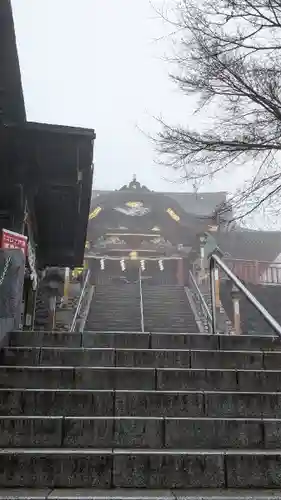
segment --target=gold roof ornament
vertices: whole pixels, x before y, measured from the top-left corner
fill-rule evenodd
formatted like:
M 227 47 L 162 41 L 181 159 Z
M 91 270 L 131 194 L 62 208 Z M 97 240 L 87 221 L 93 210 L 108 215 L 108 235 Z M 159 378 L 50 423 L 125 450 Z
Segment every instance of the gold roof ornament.
M 83 267 L 76 267 L 78 268 L 74 268 L 74 271 L 73 269 L 72 274 L 73 278 L 78 278 L 79 276 L 80 275 L 81 275 L 84 269 Z
M 133 208 L 139 207 L 143 206 L 143 203 L 139 201 L 130 201 L 126 203 L 126 206 Z
M 99 206 L 98 206 L 90 213 L 89 218 L 89 220 L 91 220 L 97 217 L 100 212 L 101 212 L 102 208 Z
M 172 209 L 173 208 L 169 208 L 165 211 L 170 215 L 171 218 L 177 222 L 181 221 L 180 220 L 180 219 L 179 215 L 176 214 Z
M 133 260 L 137 260 L 138 256 L 138 252 L 136 251 L 131 251 L 129 255 L 130 259 Z

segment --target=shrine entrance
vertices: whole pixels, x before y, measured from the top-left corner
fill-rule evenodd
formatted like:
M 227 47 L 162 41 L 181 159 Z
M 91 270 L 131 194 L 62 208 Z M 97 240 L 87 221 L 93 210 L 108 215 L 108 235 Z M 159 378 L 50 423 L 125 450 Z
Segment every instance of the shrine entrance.
M 134 260 L 130 259 L 102 258 L 92 258 L 88 260 L 88 265 L 91 270 L 93 283 L 97 285 L 120 284 L 127 284 L 138 283 L 141 278 L 143 284 L 148 285 L 184 285 L 183 266 L 183 259 L 165 258 L 160 258 L 138 259 Z

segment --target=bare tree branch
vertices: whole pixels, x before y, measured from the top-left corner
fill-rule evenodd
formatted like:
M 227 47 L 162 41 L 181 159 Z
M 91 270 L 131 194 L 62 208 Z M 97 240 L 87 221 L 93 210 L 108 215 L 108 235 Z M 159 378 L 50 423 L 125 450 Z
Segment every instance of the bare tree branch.
M 160 131 L 155 140 L 156 149 L 159 154 L 159 162 L 180 172 L 182 177 L 196 185 L 208 178 L 212 179 L 224 172 L 234 172 L 244 164 L 246 170 L 251 163 L 254 169 L 250 178 L 233 197 L 232 202 L 240 210 L 244 207 L 240 217 L 248 215 L 265 203 L 275 201 L 281 189 L 281 170 L 279 163 L 281 144 L 281 0 L 176 0 L 173 22 L 174 41 L 177 51 L 173 61 L 176 65 L 177 71 L 170 76 L 182 92 L 187 95 L 194 95 L 199 99 L 194 110 L 199 116 L 206 112 L 212 119 L 212 125 L 202 131 L 200 127 L 194 130 L 187 126 L 168 124 L 159 118 Z

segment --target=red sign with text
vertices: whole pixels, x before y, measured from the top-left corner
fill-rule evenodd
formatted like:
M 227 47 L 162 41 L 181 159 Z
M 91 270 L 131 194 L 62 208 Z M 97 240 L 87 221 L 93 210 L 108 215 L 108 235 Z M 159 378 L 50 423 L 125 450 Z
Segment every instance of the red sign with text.
M 1 236 L 1 248 L 8 249 L 21 249 L 25 256 L 27 253 L 27 240 L 28 238 L 22 234 L 11 231 L 10 230 L 2 229 Z

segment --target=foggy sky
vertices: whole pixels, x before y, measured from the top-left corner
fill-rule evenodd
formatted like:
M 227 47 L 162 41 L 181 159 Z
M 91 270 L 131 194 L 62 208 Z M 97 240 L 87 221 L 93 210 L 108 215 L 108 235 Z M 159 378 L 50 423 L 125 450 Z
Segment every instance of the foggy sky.
M 191 98 L 184 97 L 168 78 L 169 68 L 163 57 L 170 47 L 167 27 L 157 18 L 148 0 L 12 0 L 25 101 L 28 120 L 48 123 L 95 128 L 97 135 L 95 150 L 95 187 L 101 189 L 115 189 L 130 181 L 133 174 L 137 174 L 138 180 L 150 189 L 172 191 L 192 191 L 191 185 L 168 183 L 165 178 L 176 179 L 175 174 L 155 165 L 153 146 L 138 128 L 152 134 L 157 130 L 153 117 L 161 115 L 170 121 L 196 124 L 196 117 L 192 116 L 192 105 Z M 205 186 L 205 190 L 228 190 L 225 178 Z

